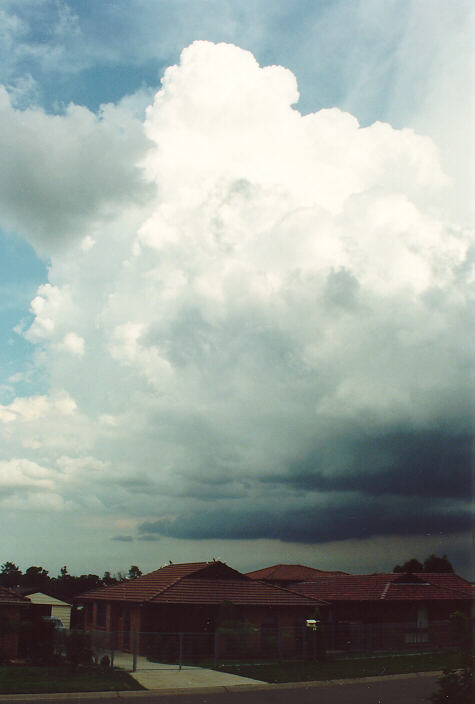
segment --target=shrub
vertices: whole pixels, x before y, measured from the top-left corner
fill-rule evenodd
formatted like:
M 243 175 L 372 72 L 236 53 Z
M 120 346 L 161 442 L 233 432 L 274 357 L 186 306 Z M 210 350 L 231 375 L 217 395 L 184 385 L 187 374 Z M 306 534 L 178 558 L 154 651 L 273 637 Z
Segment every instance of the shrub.
M 473 673 L 468 667 L 460 671 L 450 670 L 445 670 L 443 674 L 438 681 L 439 688 L 429 698 L 432 704 L 471 704 L 473 701 Z
M 52 664 L 56 661 L 55 650 L 55 631 L 54 626 L 50 621 L 45 621 L 35 609 L 30 609 L 27 618 L 19 624 L 20 643 L 19 648 L 21 655 L 35 665 L 47 665 Z
M 100 666 L 105 669 L 109 668 L 111 666 L 111 662 L 109 657 L 106 655 L 102 657 L 100 661 Z
M 91 645 L 91 639 L 90 634 L 82 631 L 71 631 L 68 635 L 66 642 L 66 654 L 67 660 L 74 670 L 80 665 L 88 665 L 92 663 L 93 659 L 93 653 Z

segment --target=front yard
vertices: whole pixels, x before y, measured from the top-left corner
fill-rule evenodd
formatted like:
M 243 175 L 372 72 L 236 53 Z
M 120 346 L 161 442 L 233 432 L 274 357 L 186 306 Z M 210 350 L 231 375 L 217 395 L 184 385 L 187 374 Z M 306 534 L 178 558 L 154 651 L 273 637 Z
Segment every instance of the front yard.
M 51 693 L 122 691 L 139 690 L 144 688 L 125 672 L 110 668 L 90 667 L 80 667 L 74 672 L 70 666 L 26 666 L 17 665 L 13 666 L 0 666 L 0 694 Z
M 407 655 L 398 655 L 375 657 L 368 657 L 328 660 L 324 662 L 282 662 L 244 663 L 228 665 L 220 665 L 217 670 L 272 683 L 283 683 L 301 681 L 308 681 L 342 679 L 410 673 L 428 671 L 438 671 L 448 668 L 456 668 L 460 666 L 460 654 L 453 652 Z

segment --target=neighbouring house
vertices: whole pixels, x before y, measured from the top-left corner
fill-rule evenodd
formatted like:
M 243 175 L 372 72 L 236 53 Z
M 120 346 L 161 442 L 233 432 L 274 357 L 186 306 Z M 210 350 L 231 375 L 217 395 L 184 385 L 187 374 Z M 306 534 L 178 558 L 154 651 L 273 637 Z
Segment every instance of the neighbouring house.
M 34 589 L 25 587 L 15 588 L 15 592 L 26 597 L 30 600 L 33 609 L 43 617 L 58 620 L 68 630 L 71 624 L 71 610 L 73 605 L 43 592 L 39 592 Z
M 87 630 L 102 631 L 116 634 L 115 647 L 122 650 L 131 650 L 133 633 L 201 633 L 214 634 L 225 622 L 229 623 L 247 625 L 255 629 L 269 629 L 288 626 L 305 626 L 306 620 L 314 615 L 317 607 L 324 606 L 322 601 L 312 596 L 301 595 L 289 590 L 252 579 L 219 561 L 182 564 L 171 564 L 133 580 L 129 580 L 113 586 L 93 590 L 77 597 L 74 604 L 83 609 L 83 627 Z
M 368 575 L 332 575 L 315 577 L 310 581 L 295 583 L 291 588 L 300 594 L 324 600 L 330 604 L 327 614 L 330 623 L 342 626 L 335 633 L 340 632 L 340 638 L 350 638 L 348 627 L 354 634 L 359 633 L 363 639 L 366 633 L 378 633 L 382 640 L 394 639 L 396 645 L 409 645 L 423 642 L 435 645 L 444 645 L 454 640 L 454 629 L 449 616 L 458 611 L 473 619 L 473 587 L 464 579 L 453 573 L 412 573 L 408 574 L 394 573 L 377 573 Z M 387 629 L 375 627 L 388 625 Z
M 19 626 L 23 610 L 31 605 L 27 598 L 17 594 L 7 588 L 0 586 L 0 662 L 3 657 L 9 660 L 16 659 L 18 652 Z
M 348 573 L 337 571 L 325 571 L 302 565 L 286 564 L 279 564 L 246 573 L 251 579 L 259 580 L 279 586 L 291 588 L 295 584 L 302 582 L 311 581 L 315 578 L 324 576 L 335 575 L 343 575 Z

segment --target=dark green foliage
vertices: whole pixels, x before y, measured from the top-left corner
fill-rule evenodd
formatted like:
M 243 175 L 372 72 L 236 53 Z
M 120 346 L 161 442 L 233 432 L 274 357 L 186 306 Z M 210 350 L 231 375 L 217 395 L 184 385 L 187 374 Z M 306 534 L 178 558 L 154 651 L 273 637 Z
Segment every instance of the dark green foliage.
M 471 704 L 474 700 L 473 693 L 473 652 L 474 646 L 472 634 L 472 624 L 469 618 L 464 614 L 460 612 L 454 612 L 450 617 L 453 622 L 456 629 L 457 642 L 462 670 L 449 669 L 445 669 L 443 674 L 438 681 L 439 688 L 430 698 L 433 704 Z
M 80 665 L 90 665 L 93 660 L 93 653 L 91 645 L 91 639 L 90 634 L 82 631 L 71 631 L 68 635 L 66 642 L 66 657 L 68 662 L 74 670 Z
M 22 586 L 24 586 L 39 591 L 43 591 L 48 588 L 50 581 L 47 570 L 39 566 L 31 566 L 26 571 L 22 578 Z
M 456 637 L 457 645 L 460 655 L 462 667 L 473 668 L 474 654 L 473 624 L 471 620 L 466 614 L 459 612 L 455 612 L 449 617 L 454 624 L 456 631 Z
M 19 625 L 20 639 L 20 644 L 19 648 L 21 656 L 25 658 L 34 665 L 45 665 L 52 664 L 56 661 L 55 644 L 55 629 L 53 623 L 44 620 L 38 612 L 34 609 L 29 609 L 24 619 Z
M 0 577 L 0 585 L 9 588 L 17 586 L 21 584 L 22 573 L 18 566 L 11 562 L 6 562 L 1 566 Z
M 441 557 L 437 557 L 436 555 L 432 554 L 424 561 L 423 572 L 430 573 L 436 573 L 447 572 L 452 573 L 454 572 L 453 567 L 445 554 Z
M 459 671 L 447 669 L 438 680 L 439 689 L 430 696 L 431 704 L 472 704 L 474 692 L 473 689 L 473 674 L 472 670 L 468 668 L 464 668 L 463 670 Z
M 446 555 L 439 557 L 433 554 L 432 554 L 421 563 L 418 559 L 412 558 L 401 565 L 397 565 L 393 568 L 393 572 L 398 573 L 419 573 L 423 572 L 428 573 L 437 573 L 448 572 L 453 573 L 454 571 L 453 567 Z
M 397 565 L 393 568 L 393 572 L 398 573 L 415 573 L 423 571 L 423 565 L 416 559 L 414 558 L 408 561 L 407 561 L 401 565 Z
M 109 571 L 106 571 L 103 576 L 102 581 L 103 585 L 106 586 L 112 586 L 118 583 L 118 580 L 114 577 L 113 577 Z
M 130 569 L 129 570 L 127 578 L 130 579 L 136 579 L 142 575 L 142 573 L 140 569 L 135 565 L 131 565 Z
M 107 570 L 102 578 L 94 574 L 75 576 L 70 574 L 66 565 L 61 568 L 60 573 L 57 577 L 50 577 L 48 571 L 40 566 L 31 566 L 23 573 L 15 563 L 8 561 L 0 566 L 0 585 L 10 588 L 15 587 L 24 587 L 36 591 L 40 591 L 66 601 L 72 601 L 75 596 L 90 590 L 104 586 L 114 585 L 128 578 L 135 579 L 143 574 L 137 565 L 131 565 L 127 577 L 125 573 L 118 572 L 115 576 Z

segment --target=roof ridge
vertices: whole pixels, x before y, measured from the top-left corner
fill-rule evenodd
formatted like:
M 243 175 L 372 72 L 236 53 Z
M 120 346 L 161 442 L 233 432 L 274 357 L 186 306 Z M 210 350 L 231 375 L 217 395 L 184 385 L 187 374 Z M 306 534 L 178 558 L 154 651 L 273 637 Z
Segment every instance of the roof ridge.
M 214 562 L 204 561 L 199 562 L 181 563 L 176 563 L 176 567 L 177 566 L 192 566 L 190 565 L 202 566 L 191 573 L 180 575 L 173 581 L 163 587 L 143 601 L 151 601 L 158 596 L 164 594 L 168 590 L 175 586 L 181 581 L 185 579 L 188 579 L 193 575 L 212 564 Z M 165 568 L 170 567 L 175 565 L 173 562 L 172 565 L 167 565 L 155 571 L 160 573 L 160 570 Z
M 177 577 L 174 581 L 166 585 L 157 591 L 152 594 L 154 595 L 152 595 L 146 599 L 143 600 L 145 601 L 151 601 L 157 597 L 157 596 L 161 595 L 169 589 L 174 586 L 186 576 L 184 575 L 180 575 L 182 576 Z
M 264 580 L 254 580 L 254 581 L 262 584 L 268 587 L 280 590 L 287 593 L 301 595 L 293 589 L 289 589 L 289 588 L 274 584 L 270 584 Z M 326 605 L 329 603 L 317 597 L 310 596 L 309 598 L 318 601 L 322 604 Z

